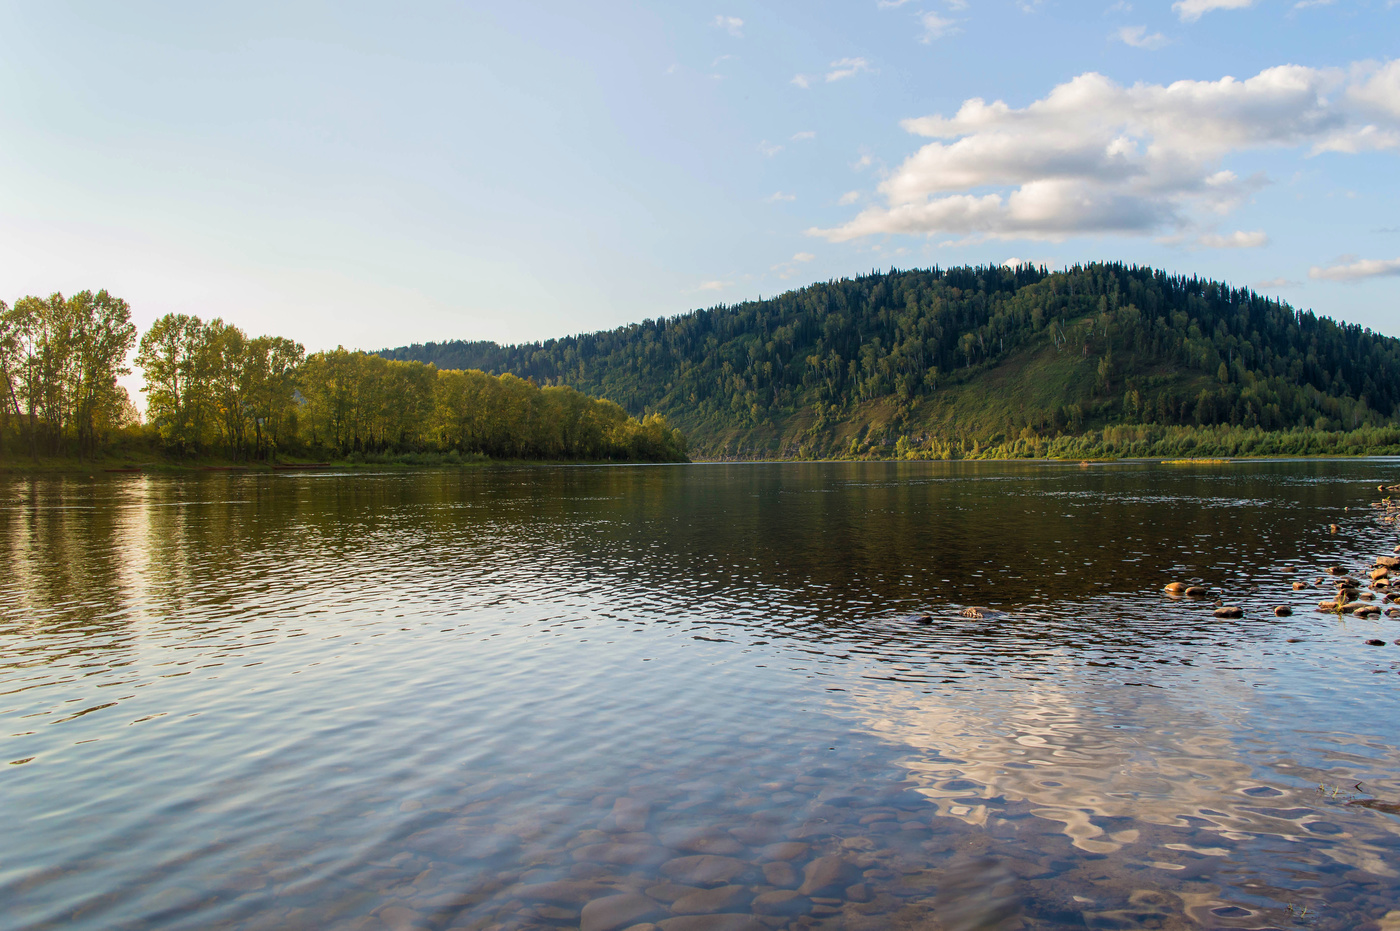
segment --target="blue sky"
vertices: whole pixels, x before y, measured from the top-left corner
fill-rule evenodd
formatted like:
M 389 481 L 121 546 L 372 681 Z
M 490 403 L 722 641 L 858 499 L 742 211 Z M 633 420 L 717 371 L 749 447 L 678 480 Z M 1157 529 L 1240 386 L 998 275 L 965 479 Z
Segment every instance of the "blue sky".
M 435 338 L 526 340 L 586 331 L 882 268 L 1031 260 L 1055 267 L 1104 258 L 1227 279 L 1398 336 L 1400 331 L 1400 1 L 1205 0 L 1060 3 L 1044 0 L 675 4 L 48 3 L 0 3 L 0 299 L 102 286 L 129 300 L 141 327 L 170 310 L 225 318 L 251 332 L 293 336 L 312 350 L 338 345 L 372 349 Z

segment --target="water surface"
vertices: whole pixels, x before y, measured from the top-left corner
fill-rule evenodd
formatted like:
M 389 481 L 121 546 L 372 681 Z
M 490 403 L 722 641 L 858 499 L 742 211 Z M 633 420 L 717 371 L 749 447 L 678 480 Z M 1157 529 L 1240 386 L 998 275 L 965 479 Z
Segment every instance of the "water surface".
M 1397 544 L 1375 486 L 1400 480 L 1400 462 L 1368 460 L 1191 466 L 956 463 L 797 464 L 518 469 L 436 473 L 113 476 L 0 480 L 0 903 L 2 928 L 619 928 L 655 921 L 663 928 L 1233 928 L 1400 929 L 1400 773 L 1400 621 L 1315 614 L 1327 566 L 1361 570 Z M 1204 581 L 1247 612 L 1240 621 L 1215 620 L 1210 602 L 1166 599 L 1161 586 L 1172 579 Z

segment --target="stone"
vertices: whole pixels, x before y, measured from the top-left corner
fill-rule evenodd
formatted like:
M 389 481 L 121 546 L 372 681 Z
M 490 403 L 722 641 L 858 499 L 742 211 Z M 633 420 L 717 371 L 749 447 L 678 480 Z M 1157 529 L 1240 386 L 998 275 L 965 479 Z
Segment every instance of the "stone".
M 661 835 L 661 842 L 666 846 L 681 851 L 699 854 L 730 855 L 742 852 L 745 846 L 731 835 L 693 829 L 666 832 Z
M 870 886 L 865 883 L 858 883 L 847 887 L 845 891 L 845 897 L 847 901 L 864 903 L 871 900 L 872 896 L 872 892 Z
M 663 882 L 648 886 L 643 890 L 649 897 L 668 904 L 685 895 L 695 892 L 700 891 L 698 887 L 668 882 Z
M 425 931 L 428 927 L 428 922 L 426 918 L 416 911 L 397 905 L 392 905 L 381 910 L 377 915 L 391 931 Z
M 780 888 L 787 889 L 796 887 L 799 882 L 798 874 L 790 863 L 782 861 L 774 861 L 763 864 L 762 868 L 765 881 L 769 884 Z
M 812 861 L 803 870 L 803 883 L 799 889 L 802 894 L 809 896 L 835 895 L 841 893 L 845 887 L 859 878 L 859 870 L 851 861 L 839 856 L 825 856 Z
M 1326 571 L 1330 574 L 1336 576 L 1344 576 L 1347 574 L 1347 570 L 1343 567 L 1339 565 L 1330 566 Z M 1336 528 L 1337 525 L 1333 524 L 1331 527 Z M 1334 528 L 1333 532 L 1336 532 Z
M 1293 590 L 1305 590 L 1309 585 L 1305 582 L 1300 581 L 1296 581 L 1292 584 Z
M 1243 617 L 1244 613 L 1243 609 L 1237 606 L 1222 606 L 1215 609 L 1213 613 L 1215 617 L 1230 619 Z
M 589 901 L 613 891 L 611 887 L 599 883 L 558 881 L 519 886 L 509 891 L 511 896 L 527 902 L 544 902 L 554 904 L 580 906 Z
M 1291 616 L 1293 612 L 1292 608 L 1287 605 L 1279 605 L 1274 608 L 1274 614 L 1279 617 L 1284 617 Z
M 1384 640 L 1378 639 L 1367 639 L 1365 642 L 1366 645 L 1373 646 L 1385 646 L 1386 644 Z
M 617 931 L 638 923 L 663 916 L 664 910 L 660 904 L 648 897 L 637 893 L 623 893 L 592 900 L 583 907 L 581 915 L 580 931 Z
M 771 931 L 768 927 L 751 914 L 728 914 L 680 916 L 669 918 L 658 923 L 659 931 Z
M 1377 558 L 1376 562 L 1377 566 L 1389 569 L 1400 569 L 1400 557 L 1394 556 L 1383 556 Z
M 1390 618 L 1400 618 L 1400 607 L 1390 607 L 1385 610 L 1385 615 Z
M 813 907 L 810 899 L 793 890 L 777 890 L 760 894 L 752 901 L 752 910 L 755 914 L 775 916 L 795 916 L 807 913 Z
M 1169 594 L 1183 594 L 1188 586 L 1184 582 L 1175 581 L 1165 585 L 1164 591 Z
M 1332 601 L 1323 601 L 1318 603 L 1317 610 L 1321 612 L 1334 612 L 1338 611 L 1340 606 L 1338 602 Z
M 681 897 L 671 903 L 670 911 L 676 915 L 731 913 L 747 907 L 754 896 L 747 886 L 735 885 L 725 885 L 708 889 L 699 890 Z
M 650 844 L 624 843 L 589 845 L 572 850 L 573 859 L 618 865 L 636 865 L 663 860 L 669 855 L 669 850 Z
M 698 855 L 673 859 L 663 864 L 661 870 L 664 875 L 679 882 L 701 885 L 720 884 L 727 883 L 741 875 L 749 868 L 746 862 L 729 857 L 713 855 Z
M 767 860 L 789 861 L 797 858 L 808 852 L 809 844 L 798 842 L 781 842 L 766 846 L 759 851 L 759 858 Z
M 1188 597 L 1201 598 L 1208 597 L 1210 593 L 1209 587 L 1197 585 L 1186 588 L 1184 594 Z
M 628 797 L 620 797 L 613 804 L 611 819 L 618 832 L 637 832 L 644 831 L 650 811 L 650 805 L 646 802 Z

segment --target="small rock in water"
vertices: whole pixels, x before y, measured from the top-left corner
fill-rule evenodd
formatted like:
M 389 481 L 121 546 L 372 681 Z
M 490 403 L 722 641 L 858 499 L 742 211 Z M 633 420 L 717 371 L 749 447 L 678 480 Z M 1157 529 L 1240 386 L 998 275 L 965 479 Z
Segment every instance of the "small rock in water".
M 1371 646 L 1384 646 L 1386 645 L 1385 641 L 1378 639 L 1366 639 L 1365 644 Z
M 580 931 L 616 931 L 649 919 L 662 916 L 664 912 L 659 903 L 638 893 L 625 893 L 592 900 L 582 908 Z
M 1339 533 L 1339 526 L 1334 523 L 1329 525 L 1329 533 L 1334 534 Z
M 1340 565 L 1335 565 L 1328 568 L 1327 572 L 1332 575 L 1337 576 L 1343 576 L 1347 574 L 1347 570 Z M 1331 525 L 1335 528 L 1336 525 Z
M 1297 581 L 1292 584 L 1293 590 L 1303 590 L 1308 587 L 1307 582 Z
M 1201 585 L 1187 587 L 1183 593 L 1189 597 L 1201 598 L 1208 597 L 1210 593 L 1209 588 Z
M 1377 566 L 1392 569 L 1400 569 L 1400 557 L 1392 556 L 1379 556 L 1376 561 Z M 1400 553 L 1400 548 L 1396 550 Z
M 954 867 L 939 886 L 936 898 L 938 920 L 945 931 L 998 931 L 1009 926 L 1020 915 L 1022 904 L 1015 890 L 1015 877 L 1003 866 L 993 859 L 982 859 Z
M 1386 609 L 1385 613 L 1388 618 L 1400 618 L 1400 608 L 1395 607 L 1391 607 Z
M 1317 610 L 1321 612 L 1334 612 L 1338 610 L 1340 606 L 1338 602 L 1332 601 L 1323 601 L 1318 604 Z
M 1244 614 L 1243 608 L 1236 606 L 1221 606 L 1213 612 L 1215 617 L 1232 619 L 1242 617 Z
M 1274 614 L 1279 617 L 1283 617 L 1290 616 L 1293 612 L 1291 607 L 1287 605 L 1279 605 L 1274 608 Z
M 820 896 L 824 893 L 839 893 L 847 886 L 859 878 L 860 872 L 853 863 L 840 856 L 826 856 L 814 860 L 805 867 L 803 873 L 804 881 L 799 890 L 805 896 Z
M 650 810 L 650 805 L 645 802 L 626 797 L 616 799 L 612 811 L 612 819 L 618 831 L 623 833 L 638 832 L 644 831 Z
M 1174 581 L 1165 586 L 1164 591 L 1169 594 L 1181 594 L 1185 592 L 1188 586 L 1184 582 Z

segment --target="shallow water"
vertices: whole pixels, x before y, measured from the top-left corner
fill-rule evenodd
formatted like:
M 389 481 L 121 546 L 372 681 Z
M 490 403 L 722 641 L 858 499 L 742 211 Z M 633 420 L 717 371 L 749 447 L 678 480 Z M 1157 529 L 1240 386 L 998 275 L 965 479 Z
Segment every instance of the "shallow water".
M 526 469 L 444 473 L 151 476 L 0 480 L 0 928 L 618 928 L 655 921 L 666 931 L 712 928 L 1400 928 L 1400 815 L 1400 667 L 1400 620 L 1341 618 L 1312 611 L 1332 586 L 1291 589 L 1337 563 L 1358 571 L 1397 545 L 1396 526 L 1373 507 L 1378 482 L 1400 482 L 1400 461 L 1371 460 L 1190 466 L 955 463 L 798 464 Z M 1164 582 L 1200 578 L 1246 609 L 1243 621 L 1215 620 L 1210 602 L 1166 599 Z M 964 618 L 967 604 L 1004 611 Z

